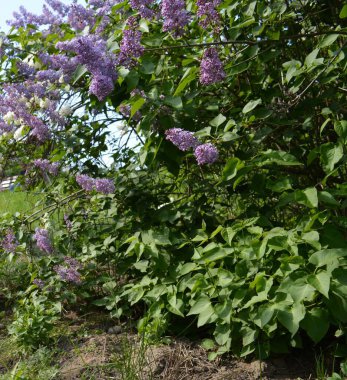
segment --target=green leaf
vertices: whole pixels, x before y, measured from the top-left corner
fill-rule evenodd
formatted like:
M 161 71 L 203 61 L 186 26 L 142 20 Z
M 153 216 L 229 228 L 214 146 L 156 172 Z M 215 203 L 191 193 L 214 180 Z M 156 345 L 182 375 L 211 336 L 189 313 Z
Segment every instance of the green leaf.
M 221 346 L 227 343 L 227 342 L 230 337 L 231 332 L 230 328 L 230 324 L 218 324 L 214 332 L 214 336 L 217 343 Z
M 305 65 L 309 67 L 313 64 L 312 63 L 316 60 L 317 55 L 319 51 L 318 47 L 317 49 L 315 49 L 308 55 L 307 56 L 305 60 Z
M 329 192 L 325 191 L 320 191 L 322 192 L 318 192 L 318 199 L 319 201 L 327 204 L 327 205 L 334 206 L 340 206 L 340 204 Z
M 234 250 L 233 248 L 224 247 L 216 245 L 215 243 L 212 243 L 208 245 L 203 249 L 203 253 L 201 257 L 198 261 L 198 263 L 210 263 L 215 261 L 220 260 L 233 254 Z
M 329 143 L 321 145 L 320 150 L 320 157 L 323 168 L 326 173 L 330 173 L 334 168 L 335 164 L 339 162 L 343 156 L 343 149 L 341 145 L 336 145 L 332 143 Z
M 342 19 L 347 17 L 347 4 L 343 6 L 340 12 L 339 17 L 340 18 Z
M 345 248 L 337 248 L 333 249 L 326 249 L 318 251 L 311 255 L 309 259 L 309 262 L 314 265 L 318 267 L 326 266 L 327 267 L 327 271 L 330 273 L 339 266 L 339 260 L 343 257 L 347 256 L 347 249 Z
M 260 97 L 259 99 L 253 100 L 247 103 L 242 110 L 243 113 L 245 114 L 251 111 L 255 108 L 260 104 L 262 103 L 262 99 Z
M 216 127 L 218 127 L 225 122 L 227 118 L 224 115 L 220 114 L 218 115 L 213 119 L 209 122 L 210 125 Z
M 329 328 L 329 318 L 328 313 L 325 309 L 319 308 L 314 308 L 307 312 L 304 319 L 301 321 L 300 325 L 307 333 L 314 342 L 317 343 L 325 336 Z
M 342 121 L 337 121 L 334 123 L 334 127 L 335 131 L 338 135 L 340 137 L 344 139 L 342 140 L 346 140 L 347 138 L 347 121 L 345 120 L 340 120 Z
M 173 295 L 168 296 L 168 303 L 170 307 L 169 309 L 172 313 L 182 317 L 184 317 L 184 315 L 181 310 L 185 309 L 184 308 L 184 304 L 182 300 L 182 299 L 179 298 L 178 299 L 176 294 L 171 294 Z
M 322 48 L 329 46 L 336 41 L 336 40 L 339 36 L 339 34 L 331 34 L 326 36 L 320 41 L 319 46 Z
M 275 308 L 271 305 L 261 305 L 257 310 L 253 320 L 254 323 L 261 328 L 262 328 L 268 324 L 272 318 L 274 314 Z
M 303 195 L 307 197 L 306 198 L 307 202 L 304 203 L 310 207 L 317 208 L 318 206 L 318 197 L 316 188 L 312 187 L 314 188 L 308 188 L 302 191 Z
M 204 348 L 206 350 L 211 350 L 215 348 L 215 344 L 213 340 L 211 339 L 204 339 L 201 344 L 202 348 Z
M 236 157 L 231 157 L 227 162 L 223 170 L 222 176 L 222 180 L 224 181 L 228 181 L 234 178 L 236 175 L 239 169 L 242 169 L 240 168 L 244 167 L 244 163 L 239 159 Z
M 88 70 L 85 65 L 79 65 L 75 71 L 73 75 L 72 82 L 72 84 L 74 84 L 82 77 L 88 72 Z
M 138 110 L 142 107 L 145 102 L 145 99 L 141 98 L 140 98 L 135 101 L 131 103 L 131 117 L 133 117 Z
M 193 304 L 190 310 L 187 315 L 193 315 L 202 313 L 202 312 L 210 307 L 211 307 L 211 305 L 210 298 L 203 294 L 193 303 Z
M 299 277 L 295 279 L 295 272 L 286 278 L 282 282 L 277 291 L 283 293 L 289 294 L 295 302 L 307 301 L 311 301 L 314 297 L 315 293 L 315 288 L 305 281 L 307 280 L 304 275 Z
M 175 96 L 167 96 L 164 101 L 164 103 L 173 107 L 174 108 L 179 109 L 183 108 L 183 105 L 181 97 Z
M 277 317 L 280 323 L 285 327 L 286 327 L 293 337 L 296 333 L 298 331 L 300 322 L 304 319 L 306 311 L 304 305 L 300 303 L 294 303 L 292 307 L 287 306 L 282 309 L 279 310 L 278 313 Z
M 197 72 L 197 68 L 195 67 L 189 67 L 185 72 L 180 81 L 173 95 L 176 96 L 178 96 L 191 82 L 195 80 Z
M 311 285 L 327 298 L 329 298 L 329 294 L 330 282 L 331 275 L 324 271 L 322 271 L 315 275 L 313 274 L 309 276 L 308 276 L 307 280 L 310 285 Z
M 262 166 L 272 164 L 274 164 L 282 166 L 293 166 L 302 165 L 294 156 L 290 154 L 283 151 L 274 151 L 270 149 L 266 151 L 261 153 L 260 157 L 256 160 L 257 166 Z

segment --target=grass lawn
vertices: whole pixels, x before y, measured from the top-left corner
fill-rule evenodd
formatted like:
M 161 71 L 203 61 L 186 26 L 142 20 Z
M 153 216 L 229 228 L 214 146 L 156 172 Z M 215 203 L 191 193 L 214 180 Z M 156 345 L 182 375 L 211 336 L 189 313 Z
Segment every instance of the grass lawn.
M 7 213 L 13 214 L 17 212 L 23 212 L 33 210 L 35 205 L 39 198 L 39 196 L 30 193 L 24 192 L 18 192 L 4 191 L 0 193 L 0 214 Z

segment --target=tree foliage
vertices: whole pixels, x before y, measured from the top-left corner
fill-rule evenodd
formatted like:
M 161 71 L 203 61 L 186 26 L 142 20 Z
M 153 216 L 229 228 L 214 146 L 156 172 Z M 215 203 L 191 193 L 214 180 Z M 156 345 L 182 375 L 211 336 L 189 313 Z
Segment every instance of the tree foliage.
M 262 357 L 302 345 L 308 337 L 315 343 L 335 335 L 340 347 L 345 347 L 347 251 L 345 226 L 347 222 L 346 143 L 347 136 L 346 83 L 346 6 L 340 1 L 185 1 L 174 0 L 170 2 L 91 0 L 86 6 L 72 5 L 65 7 L 57 1 L 48 0 L 55 22 L 47 9 L 39 18 L 22 11 L 9 34 L 2 36 L 1 162 L 4 173 L 22 170 L 22 188 L 42 193 L 42 201 L 31 214 L 8 216 L 2 222 L 4 236 L 2 261 L 29 259 L 29 272 L 24 281 L 25 295 L 42 292 L 49 301 L 60 300 L 66 309 L 77 302 L 105 307 L 115 319 L 130 316 L 139 319 L 139 329 L 149 334 L 178 330 L 198 328 L 213 356 L 230 350 L 243 357 L 253 353 Z M 103 165 L 105 152 L 111 152 L 112 165 Z M 116 124 L 120 130 L 116 138 L 110 138 Z M 182 134 L 190 139 L 188 145 L 182 145 Z

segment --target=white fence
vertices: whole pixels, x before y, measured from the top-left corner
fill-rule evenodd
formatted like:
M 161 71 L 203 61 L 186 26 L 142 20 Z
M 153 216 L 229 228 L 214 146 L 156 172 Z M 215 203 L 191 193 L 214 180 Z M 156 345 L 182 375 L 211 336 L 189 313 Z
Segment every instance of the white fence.
M 0 183 L 0 191 L 2 191 L 9 190 L 11 187 L 12 184 L 13 186 L 19 176 L 13 176 L 11 177 L 7 177 L 3 179 Z

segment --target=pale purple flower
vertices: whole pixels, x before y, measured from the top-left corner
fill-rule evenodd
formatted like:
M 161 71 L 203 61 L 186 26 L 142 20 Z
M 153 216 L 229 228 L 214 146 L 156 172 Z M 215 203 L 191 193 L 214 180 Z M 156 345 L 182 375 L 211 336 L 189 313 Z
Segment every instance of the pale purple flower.
M 164 20 L 163 27 L 163 31 L 173 31 L 176 36 L 182 35 L 184 27 L 189 23 L 190 17 L 188 12 L 185 7 L 185 0 L 162 0 L 161 7 L 161 14 Z
M 94 74 L 90 85 L 89 90 L 90 93 L 95 95 L 99 100 L 100 101 L 104 100 L 113 90 L 114 89 L 114 85 L 113 81 L 111 77 L 100 74 L 96 74 L 95 76 Z
M 71 221 L 70 220 L 68 215 L 66 214 L 64 214 L 64 220 L 67 228 L 69 231 L 72 227 L 73 226 Z
M 131 114 L 131 106 L 128 104 L 123 104 L 119 106 L 119 111 L 121 114 L 127 118 L 129 118 Z M 132 117 L 133 120 L 137 122 L 141 120 L 142 116 L 141 112 L 140 111 L 136 111 L 136 112 Z
M 44 172 L 47 172 L 53 175 L 57 175 L 58 174 L 59 164 L 58 162 L 51 163 L 49 160 L 45 159 L 38 159 L 34 160 L 34 166 L 35 166 L 39 168 Z
M 123 32 L 123 37 L 120 46 L 119 63 L 126 67 L 132 67 L 137 64 L 137 59 L 141 57 L 144 51 L 144 47 L 142 46 L 140 42 L 142 34 L 138 29 L 137 31 L 138 24 L 135 17 L 129 17 L 127 24 L 127 28 Z
M 214 48 L 208 48 L 204 53 L 201 63 L 200 68 L 200 82 L 204 85 L 208 85 L 219 82 L 225 79 L 226 75 L 222 63 L 219 58 L 217 50 Z
M 115 186 L 113 181 L 109 179 L 96 179 L 95 182 L 95 187 L 96 191 L 106 194 L 114 193 L 115 189 Z
M 52 245 L 50 240 L 48 231 L 46 229 L 38 228 L 38 226 L 35 230 L 34 238 L 36 241 L 37 247 L 42 251 L 48 253 L 52 253 L 53 249 Z
M 194 135 L 192 132 L 184 130 L 180 128 L 174 128 L 170 129 L 165 132 L 166 136 L 166 139 L 170 141 L 182 151 L 186 151 L 192 148 L 194 149 L 199 145 L 199 141 Z
M 64 260 L 65 265 L 57 265 L 53 268 L 55 272 L 59 275 L 62 280 L 78 284 L 81 283 L 81 275 L 78 271 L 82 268 L 82 266 L 76 259 L 69 257 L 65 257 Z
M 95 183 L 95 180 L 87 175 L 81 174 L 77 174 L 76 176 L 76 180 L 79 185 L 85 190 L 88 191 L 92 191 L 94 187 Z
M 86 175 L 82 174 L 78 174 L 77 176 L 76 174 L 76 180 L 77 182 L 84 190 L 89 191 L 95 190 L 102 193 L 106 194 L 113 193 L 115 190 L 114 182 L 112 180 L 108 179 L 101 179 L 99 178 L 95 179 Z
M 214 145 L 210 143 L 205 143 L 207 144 L 202 144 L 196 147 L 194 154 L 199 165 L 210 164 L 214 163 L 218 158 L 219 154 L 217 149 Z
M 91 25 L 93 25 L 95 21 L 95 12 L 91 9 L 86 9 L 83 5 L 77 4 L 72 4 L 69 11 L 67 20 L 71 27 L 77 30 L 83 30 L 86 26 Z
M 42 289 L 45 285 L 45 281 L 44 281 L 41 279 L 34 279 L 33 281 L 33 285 L 34 283 L 37 287 L 38 285 L 38 288 Z
M 155 13 L 153 9 L 151 9 L 151 7 L 155 2 L 152 0 L 130 0 L 130 4 L 133 9 L 138 11 L 142 18 L 148 19 L 152 19 L 155 15 Z
M 2 241 L 1 246 L 2 244 L 2 247 L 6 253 L 13 253 L 15 252 L 18 245 L 18 242 L 12 229 L 8 229 L 6 233 L 5 237 Z
M 220 0 L 197 0 L 196 4 L 198 5 L 197 15 L 200 18 L 199 23 L 203 28 L 207 28 L 210 25 L 216 25 L 218 26 L 220 22 L 220 16 L 218 12 L 215 8 L 220 4 Z

